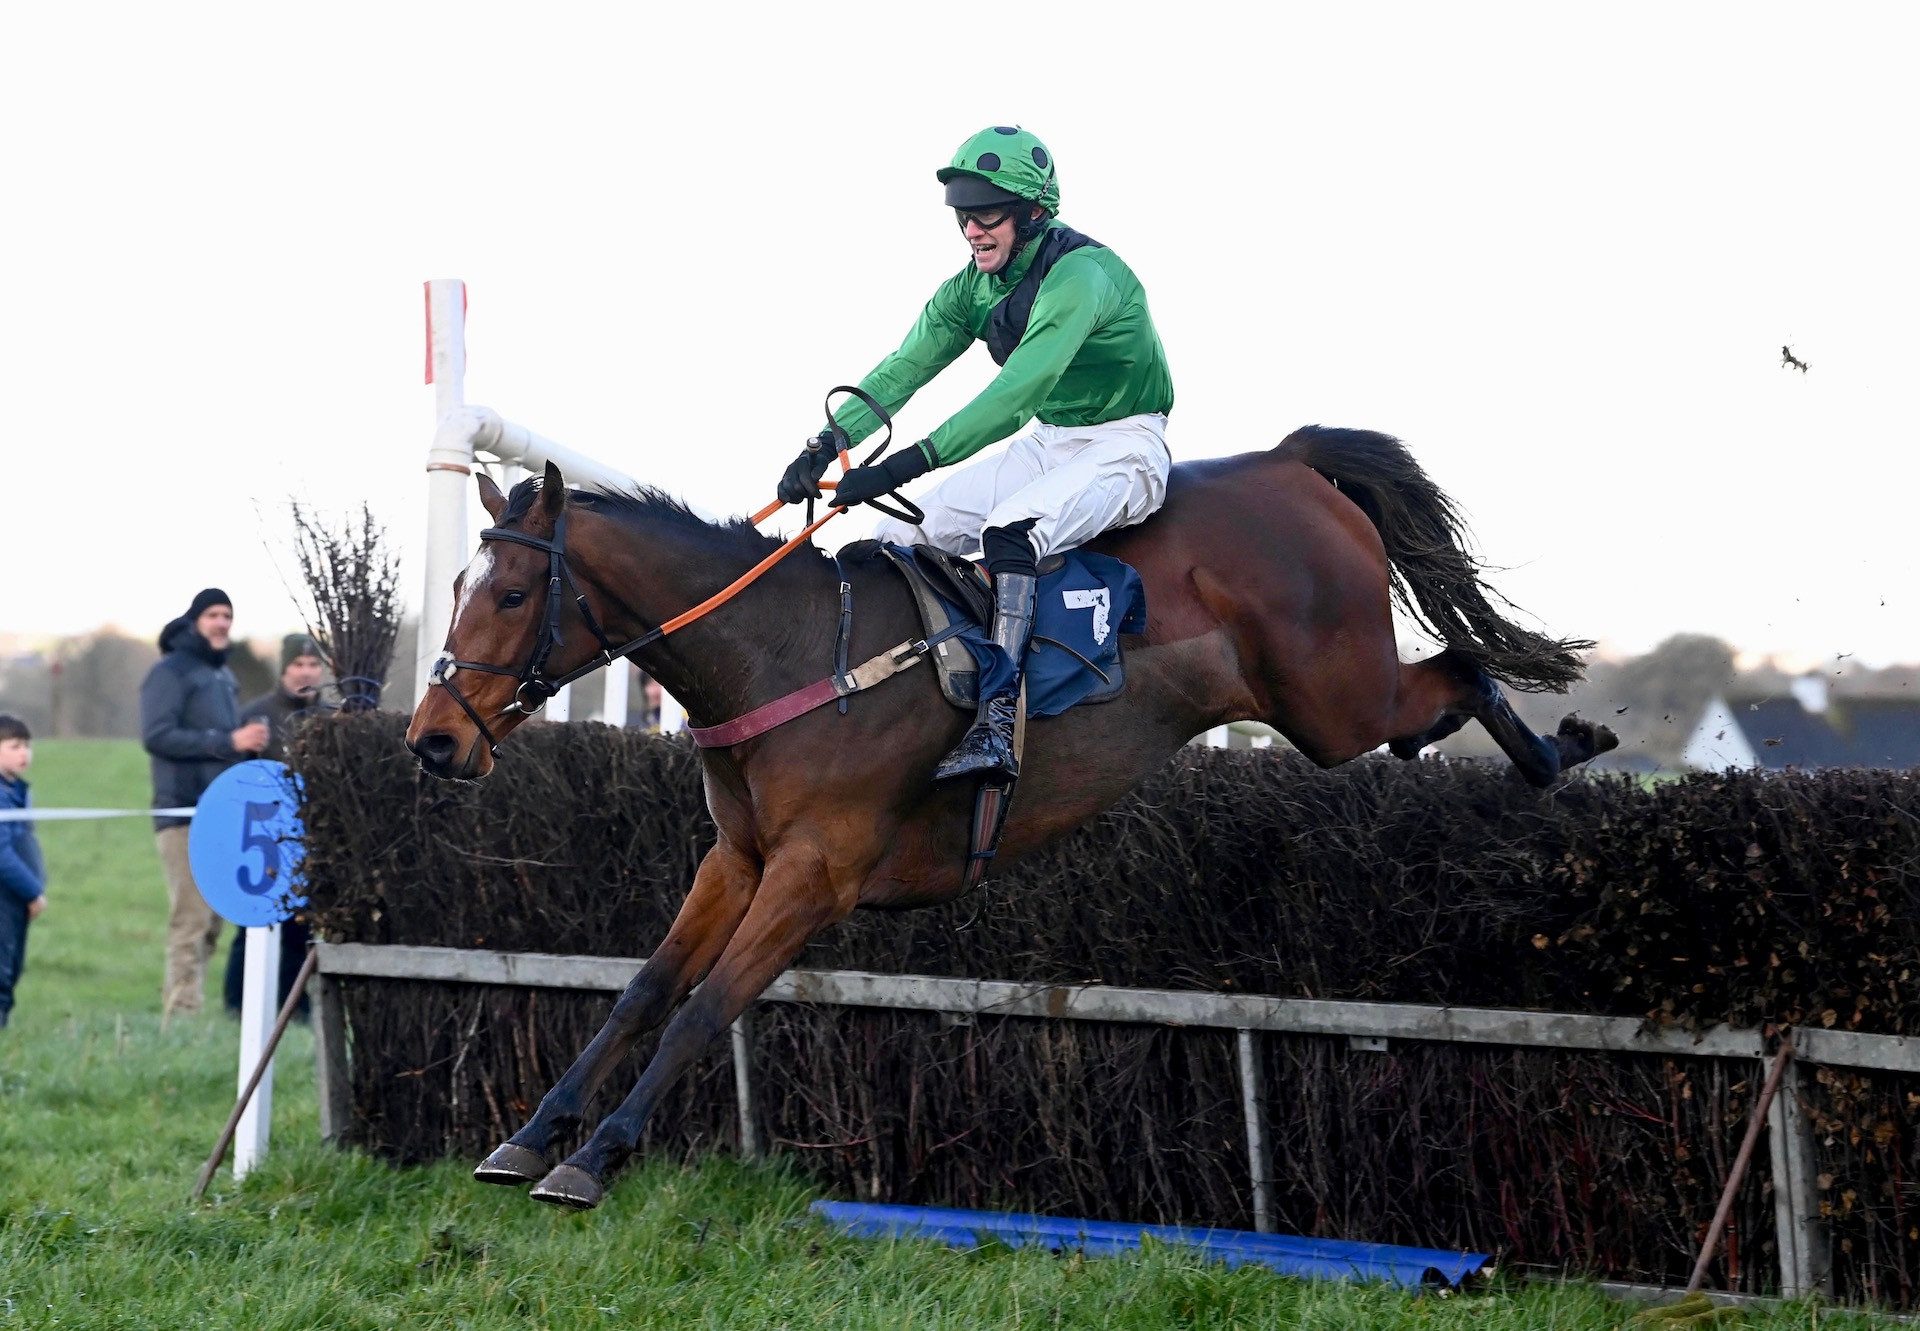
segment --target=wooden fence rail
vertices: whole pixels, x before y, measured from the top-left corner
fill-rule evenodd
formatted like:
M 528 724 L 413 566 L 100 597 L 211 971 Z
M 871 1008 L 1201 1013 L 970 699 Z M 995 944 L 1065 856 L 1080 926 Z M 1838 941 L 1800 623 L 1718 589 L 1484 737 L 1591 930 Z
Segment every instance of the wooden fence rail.
M 1272 1231 L 1274 1212 L 1258 1042 L 1264 1032 L 1348 1038 L 1357 1049 L 1386 1050 L 1393 1039 L 1748 1061 L 1764 1076 L 1767 1041 L 1760 1030 L 1719 1027 L 1698 1033 L 1649 1028 L 1638 1019 L 1548 1012 L 1298 999 L 1268 996 L 829 971 L 784 972 L 767 990 L 762 1000 L 938 1013 L 1236 1030 L 1240 1089 L 1246 1129 L 1251 1207 L 1258 1230 Z M 620 992 L 645 960 L 415 946 L 320 943 L 314 1014 L 323 1136 L 339 1136 L 350 1115 L 347 1049 L 338 985 L 341 980 L 379 978 Z M 1826 1065 L 1920 1074 L 1920 1039 L 1794 1027 L 1796 1058 L 1768 1113 L 1782 1294 L 1791 1297 L 1830 1290 L 1830 1250 L 1820 1217 L 1814 1140 L 1799 1094 L 1801 1065 Z M 743 1017 L 733 1034 L 732 1051 L 743 1153 L 757 1153 L 752 1110 L 753 1081 Z

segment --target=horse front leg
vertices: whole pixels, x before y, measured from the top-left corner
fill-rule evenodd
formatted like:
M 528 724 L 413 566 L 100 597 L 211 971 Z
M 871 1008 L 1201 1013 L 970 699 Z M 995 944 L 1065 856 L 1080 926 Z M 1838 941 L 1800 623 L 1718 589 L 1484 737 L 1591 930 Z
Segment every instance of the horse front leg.
M 586 1144 L 544 1178 L 530 1195 L 545 1202 L 584 1210 L 599 1204 L 612 1173 L 634 1152 L 646 1121 L 663 1096 L 718 1034 L 727 1029 L 787 966 L 811 938 L 851 910 L 852 901 L 842 903 L 833 893 L 826 866 L 811 849 L 772 859 L 746 917 L 700 989 L 674 1014 L 662 1037 L 657 1052 L 624 1102 L 599 1125 Z
M 614 1006 L 607 1022 L 543 1099 L 534 1115 L 474 1171 L 478 1181 L 519 1186 L 542 1179 L 548 1171 L 547 1153 L 555 1140 L 578 1124 L 589 1099 L 641 1035 L 658 1025 L 722 954 L 748 911 L 761 875 L 756 861 L 722 843 L 715 846 L 701 861 L 691 889 L 665 939 L 632 980 Z

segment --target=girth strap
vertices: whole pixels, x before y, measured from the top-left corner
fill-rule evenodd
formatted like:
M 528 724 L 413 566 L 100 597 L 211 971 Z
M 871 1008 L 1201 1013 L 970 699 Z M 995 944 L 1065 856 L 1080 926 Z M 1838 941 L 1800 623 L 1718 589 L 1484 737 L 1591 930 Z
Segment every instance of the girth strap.
M 728 722 L 712 727 L 687 727 L 697 746 L 705 748 L 728 747 L 752 739 L 825 704 L 871 688 L 918 663 L 942 641 L 960 632 L 964 625 L 954 625 L 924 639 L 911 639 L 875 656 L 849 672 L 840 672 L 765 704 Z

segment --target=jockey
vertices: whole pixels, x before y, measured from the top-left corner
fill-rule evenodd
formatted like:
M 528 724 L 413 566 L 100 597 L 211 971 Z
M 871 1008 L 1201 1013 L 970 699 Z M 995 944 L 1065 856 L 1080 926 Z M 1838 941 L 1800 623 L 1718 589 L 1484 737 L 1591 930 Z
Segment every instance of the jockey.
M 893 413 L 978 339 L 1002 368 L 986 389 L 926 438 L 870 466 L 852 468 L 839 483 L 832 503 L 848 507 L 889 493 L 933 469 L 962 462 L 1037 418 L 1036 425 L 1001 454 L 960 469 L 918 501 L 926 513 L 921 527 L 883 520 L 874 535 L 892 544 L 926 543 L 960 556 L 982 550 L 995 585 L 993 640 L 1013 662 L 1012 683 L 979 700 L 978 716 L 956 749 L 935 769 L 936 780 L 965 775 L 1017 777 L 1013 732 L 1024 659 L 1033 623 L 1039 559 L 1083 544 L 1105 530 L 1142 522 L 1163 504 L 1171 464 L 1163 433 L 1174 396 L 1169 371 L 1139 280 L 1114 252 L 1057 220 L 1059 193 L 1055 163 L 1037 136 L 1003 125 L 973 135 L 937 175 L 972 252 L 969 264 L 937 289 L 899 349 L 884 359 L 859 385 Z M 790 503 L 821 495 L 817 484 L 836 453 L 825 430 L 782 475 L 778 497 Z M 880 423 L 864 405 L 851 402 L 835 418 L 855 444 L 872 434 Z

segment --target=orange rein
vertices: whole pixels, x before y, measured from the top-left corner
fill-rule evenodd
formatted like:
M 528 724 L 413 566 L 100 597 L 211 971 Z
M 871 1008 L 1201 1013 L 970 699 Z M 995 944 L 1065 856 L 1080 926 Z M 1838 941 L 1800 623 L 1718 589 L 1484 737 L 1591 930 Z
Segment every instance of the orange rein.
M 808 525 L 803 530 L 715 595 L 662 624 L 657 632 L 663 636 L 693 622 L 723 605 L 753 583 L 768 570 L 810 538 L 813 533 L 846 510 L 841 507 L 832 507 L 827 514 Z M 787 505 L 777 499 L 753 516 L 752 521 L 756 525 Z M 843 477 L 850 466 L 849 451 L 843 448 L 837 454 Z M 818 485 L 823 491 L 836 489 L 836 482 L 822 480 Z

